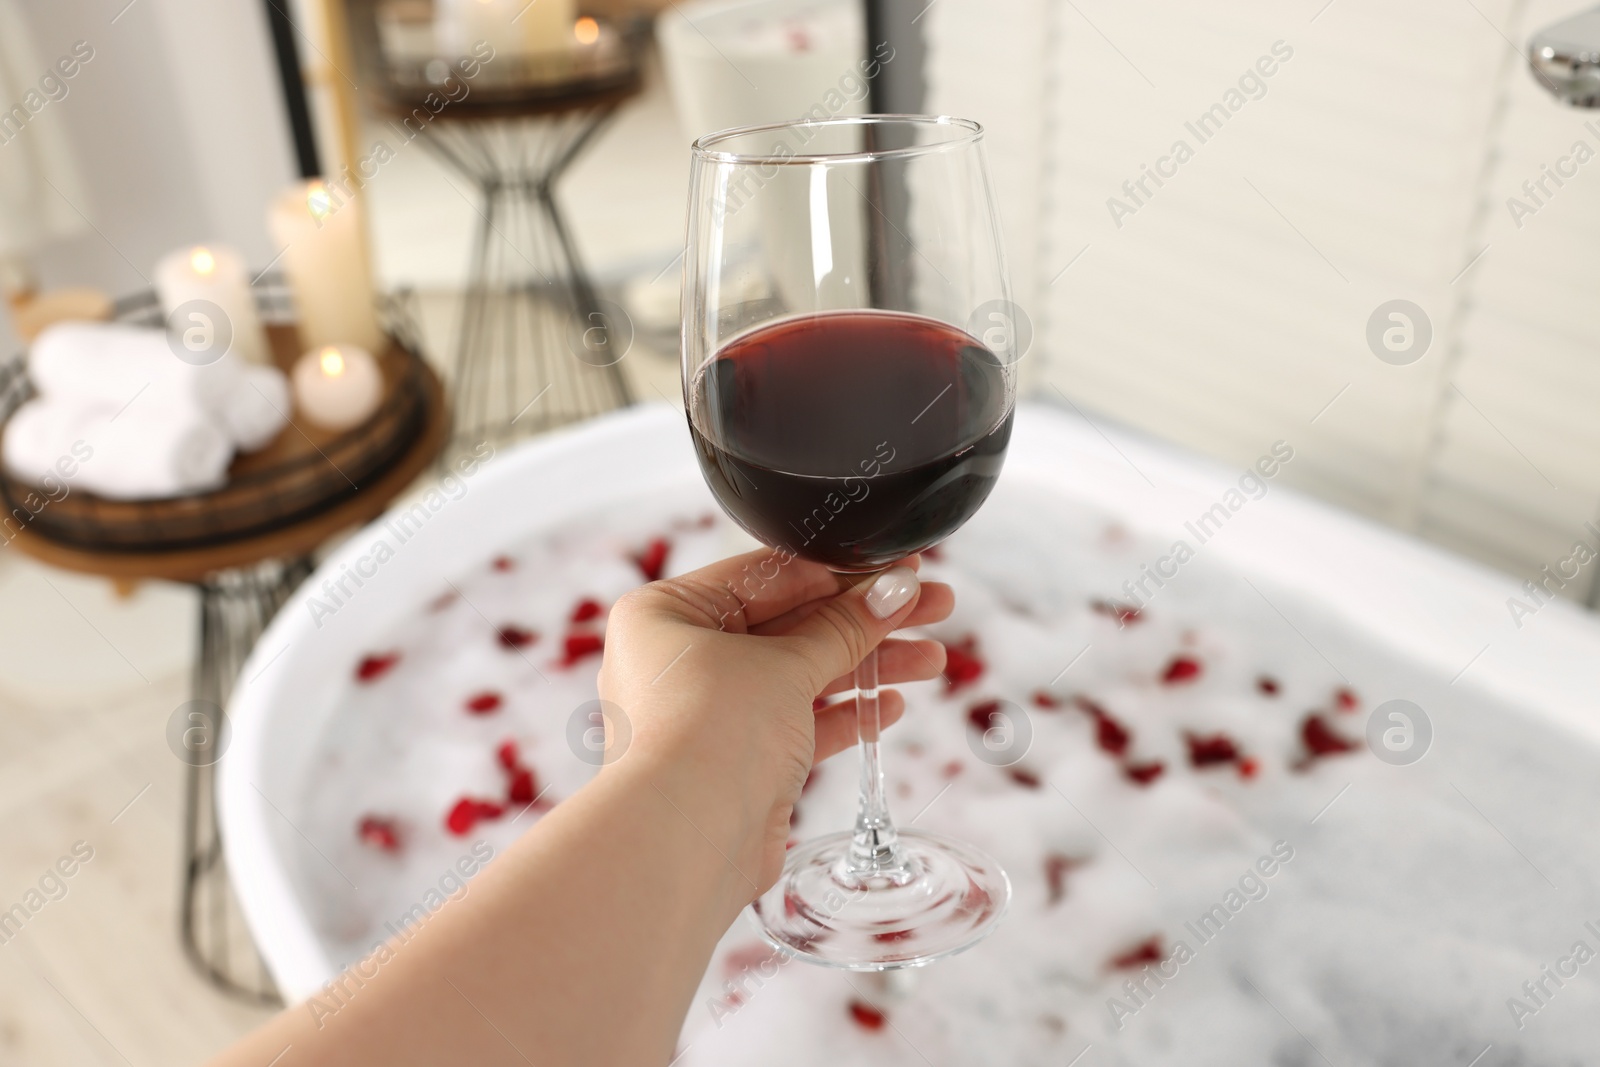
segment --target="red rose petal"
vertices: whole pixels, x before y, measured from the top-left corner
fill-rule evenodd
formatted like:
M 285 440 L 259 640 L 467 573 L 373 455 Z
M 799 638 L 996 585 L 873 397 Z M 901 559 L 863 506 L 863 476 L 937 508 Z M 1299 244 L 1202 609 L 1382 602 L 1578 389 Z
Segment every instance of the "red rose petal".
M 1032 702 L 1035 706 L 1045 710 L 1054 710 L 1062 706 L 1062 701 L 1051 692 L 1042 689 L 1034 692 L 1031 698 Z
M 661 579 L 670 547 L 669 542 L 662 537 L 651 541 L 643 551 L 634 555 L 632 559 L 647 581 L 653 582 Z
M 886 1015 L 876 1008 L 859 999 L 852 999 L 848 1007 L 849 1013 L 856 1024 L 869 1031 L 878 1031 L 883 1028 L 887 1020 Z
M 1147 786 L 1156 780 L 1164 773 L 1165 765 L 1163 761 L 1152 761 L 1147 763 L 1137 764 L 1129 763 L 1124 766 L 1123 770 L 1126 777 L 1137 784 Z
M 872 937 L 874 941 L 885 943 L 895 943 L 909 939 L 914 936 L 914 930 L 899 930 L 874 933 Z
M 776 950 L 765 944 L 747 944 L 731 949 L 723 959 L 723 972 L 729 979 L 748 971 L 757 969 L 771 962 L 780 960 L 780 955 Z
M 360 820 L 358 831 L 359 838 L 365 844 L 390 852 L 397 852 L 400 844 L 398 830 L 394 820 L 373 816 L 366 816 Z
M 1225 734 L 1200 735 L 1186 732 L 1184 736 L 1187 744 L 1191 765 L 1197 768 L 1224 763 L 1232 763 L 1240 758 L 1240 752 L 1236 743 Z
M 1096 716 L 1096 743 L 1103 750 L 1113 755 L 1122 755 L 1131 743 L 1131 733 L 1116 720 L 1104 715 Z
M 1340 687 L 1335 694 L 1335 698 L 1338 709 L 1343 712 L 1350 712 L 1356 710 L 1359 706 L 1359 698 L 1350 688 Z
M 1114 601 L 1098 599 L 1091 602 L 1091 609 L 1096 613 L 1116 620 L 1120 626 L 1126 626 L 1138 621 L 1143 617 L 1140 609 Z
M 516 742 L 508 739 L 496 747 L 496 760 L 502 768 L 509 772 L 513 772 L 521 768 L 521 764 L 519 748 Z
M 512 624 L 504 624 L 498 630 L 498 640 L 502 647 L 511 650 L 519 650 L 529 646 L 536 642 L 538 638 L 537 633 Z
M 389 653 L 367 655 L 359 663 L 355 672 L 356 679 L 362 683 L 371 683 L 389 671 L 401 658 L 398 652 Z
M 587 622 L 599 617 L 603 614 L 605 609 L 597 600 L 587 598 L 580 601 L 575 607 L 570 616 L 570 621 L 575 624 Z
M 1256 684 L 1259 691 L 1263 694 L 1269 696 L 1274 696 L 1278 694 L 1280 690 L 1280 685 L 1276 679 L 1266 675 L 1262 675 L 1257 680 Z
M 503 703 L 503 698 L 499 693 L 492 691 L 484 691 L 473 696 L 466 701 L 465 706 L 470 713 L 477 715 L 489 714 L 499 709 Z
M 1036 773 L 1020 767 L 1009 767 L 1006 773 L 1018 784 L 1031 789 L 1041 789 L 1043 784 L 1042 780 Z
M 998 700 L 989 700 L 970 707 L 967 714 L 969 724 L 981 734 L 985 733 L 996 725 L 995 718 L 999 713 L 1001 705 Z
M 515 569 L 516 565 L 515 561 L 509 557 L 503 555 L 495 558 L 491 564 L 493 570 L 500 572 L 508 572 Z
M 508 801 L 513 804 L 524 805 L 533 804 L 539 793 L 537 781 L 531 769 L 525 768 L 518 768 L 512 772 L 511 780 L 508 790 Z
M 458 595 L 453 589 L 440 595 L 428 604 L 428 611 L 435 613 L 443 610 L 458 599 Z
M 1091 699 L 1079 695 L 1074 702 L 1095 720 L 1096 728 L 1096 744 L 1106 753 L 1119 757 L 1125 754 L 1132 741 L 1132 732 Z
M 964 764 L 957 760 L 952 760 L 943 765 L 941 772 L 946 779 L 953 779 L 964 771 Z
M 1341 736 L 1319 715 L 1312 713 L 1307 716 L 1301 726 L 1301 736 L 1311 757 L 1322 757 L 1351 752 L 1358 747 L 1356 743 Z
M 1202 674 L 1202 666 L 1199 661 L 1191 657 L 1179 655 L 1173 658 L 1168 664 L 1161 677 L 1162 682 L 1168 685 L 1179 684 L 1193 681 Z
M 1138 969 L 1147 964 L 1158 963 L 1163 959 L 1162 941 L 1158 934 L 1147 939 L 1128 951 L 1113 958 L 1109 963 L 1114 969 Z
M 1058 902 L 1064 897 L 1066 889 L 1066 875 L 1078 863 L 1070 857 L 1060 853 L 1050 853 L 1045 856 L 1044 865 L 1049 894 L 1047 903 L 1054 904 Z
M 973 683 L 984 673 L 985 665 L 977 654 L 977 642 L 975 637 L 969 635 L 955 644 L 945 643 L 947 662 L 943 674 L 947 692 L 952 693 L 966 685 Z
M 470 832 L 479 821 L 497 819 L 504 814 L 504 807 L 493 802 L 467 797 L 463 797 L 457 801 L 448 814 L 446 820 L 446 827 L 452 835 L 463 836 Z
M 1240 777 L 1247 780 L 1252 779 L 1259 773 L 1260 766 L 1259 761 L 1252 757 L 1246 757 L 1239 761 L 1238 768 L 1238 772 Z
M 564 653 L 561 666 L 569 667 L 592 655 L 603 652 L 604 644 L 602 635 L 589 633 L 577 633 L 567 635 L 564 640 Z

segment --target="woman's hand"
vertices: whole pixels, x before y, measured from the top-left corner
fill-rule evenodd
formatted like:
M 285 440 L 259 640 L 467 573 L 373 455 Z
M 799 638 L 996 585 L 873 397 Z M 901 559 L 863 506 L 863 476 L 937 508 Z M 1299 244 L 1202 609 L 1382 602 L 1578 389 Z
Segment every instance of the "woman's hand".
M 877 575 L 843 576 L 781 552 L 765 549 L 643 587 L 618 602 L 611 611 L 599 684 L 602 699 L 615 706 L 608 727 L 607 773 L 640 773 L 717 847 L 736 871 L 727 905 L 736 911 L 773 883 L 782 869 L 791 811 L 812 765 L 852 745 L 856 736 L 854 700 L 846 699 L 814 708 L 814 700 L 853 688 L 852 671 L 869 650 L 880 649 L 880 677 L 886 684 L 935 678 L 945 666 L 944 646 L 933 640 L 885 640 L 893 629 L 942 621 L 953 609 L 953 592 L 943 583 L 919 583 L 917 556 Z M 885 726 L 899 718 L 905 703 L 896 691 L 880 690 L 881 720 Z

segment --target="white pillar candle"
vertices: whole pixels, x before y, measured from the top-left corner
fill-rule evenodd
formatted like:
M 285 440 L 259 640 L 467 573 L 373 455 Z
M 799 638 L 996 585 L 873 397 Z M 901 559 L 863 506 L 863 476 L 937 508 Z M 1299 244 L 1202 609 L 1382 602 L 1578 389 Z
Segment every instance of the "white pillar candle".
M 247 269 L 241 256 L 229 248 L 213 245 L 179 249 L 162 258 L 155 267 L 155 285 L 169 328 L 185 339 L 185 346 L 195 353 L 196 362 L 210 362 L 231 350 L 247 362 L 270 365 L 270 349 L 259 317 Z M 231 337 L 227 348 L 214 347 L 225 327 Z M 226 324 L 213 321 L 217 313 L 225 318 Z
M 436 35 L 443 50 L 467 54 L 478 41 L 485 41 L 499 53 L 520 55 L 566 50 L 572 45 L 575 7 L 573 0 L 476 0 L 436 0 Z
M 276 198 L 269 211 L 269 230 L 282 251 L 280 261 L 294 301 L 302 343 L 310 348 L 346 343 L 371 351 L 382 350 L 386 343 L 374 309 L 374 290 L 367 253 L 359 197 L 319 181 L 299 183 Z
M 373 356 L 364 349 L 346 344 L 324 346 L 305 353 L 293 368 L 292 381 L 295 405 L 298 411 L 316 426 L 333 431 L 347 430 L 364 422 L 378 407 L 383 390 L 382 375 Z

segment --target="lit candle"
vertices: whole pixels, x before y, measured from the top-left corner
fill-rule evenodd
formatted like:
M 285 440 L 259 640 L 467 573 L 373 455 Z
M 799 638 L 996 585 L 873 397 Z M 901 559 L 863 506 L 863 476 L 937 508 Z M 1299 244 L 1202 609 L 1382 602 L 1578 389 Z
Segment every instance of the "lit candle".
M 473 0 L 436 0 L 436 34 L 443 48 L 465 54 L 479 41 L 485 41 L 498 53 L 523 54 L 558 51 L 569 49 L 574 38 L 574 0 Z
M 315 425 L 331 431 L 347 430 L 361 424 L 377 409 L 382 393 L 382 376 L 375 360 L 367 350 L 351 345 L 328 345 L 306 352 L 293 367 L 292 380 L 296 409 Z
M 347 343 L 373 352 L 387 346 L 374 309 L 374 294 L 358 197 L 319 180 L 293 186 L 274 201 L 269 212 L 269 228 L 276 243 L 283 249 L 280 261 L 294 301 L 302 343 L 308 347 Z
M 270 364 L 270 350 L 257 311 L 249 275 L 241 256 L 229 248 L 213 245 L 182 249 L 164 256 L 155 269 L 156 289 L 170 328 L 185 338 L 192 338 L 196 361 L 207 364 L 231 350 L 250 363 Z M 231 337 L 228 348 L 212 350 L 216 338 Z M 226 320 L 225 325 L 213 320 L 218 313 Z

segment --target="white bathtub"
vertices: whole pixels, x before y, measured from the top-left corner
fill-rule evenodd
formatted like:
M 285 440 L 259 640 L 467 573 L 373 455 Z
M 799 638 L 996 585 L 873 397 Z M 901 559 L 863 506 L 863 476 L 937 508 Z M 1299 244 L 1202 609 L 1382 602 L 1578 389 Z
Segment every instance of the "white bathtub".
M 232 702 L 233 740 L 221 768 L 221 818 L 235 889 L 268 966 L 291 1002 L 309 994 L 335 973 L 337 964 L 317 935 L 291 856 L 306 843 L 265 797 L 296 796 L 336 694 L 330 679 L 343 678 L 372 635 L 434 594 L 460 568 L 542 527 L 675 484 L 704 495 L 681 413 L 665 406 L 641 407 L 505 452 L 470 478 L 465 495 L 445 508 L 345 606 L 316 625 L 306 599 L 321 592 L 322 581 L 366 553 L 380 529 L 376 524 L 345 543 L 279 613 L 250 658 Z M 1452 681 L 1454 691 L 1480 693 L 1600 745 L 1600 624 L 1565 602 L 1549 604 L 1517 630 L 1505 605 L 1520 583 L 1404 536 L 1276 487 L 1237 515 L 1205 552 L 1259 586 L 1353 623 L 1423 674 Z M 1055 407 L 1025 406 L 1020 412 L 1005 476 L 1054 487 L 1062 497 L 1117 514 L 1128 527 L 1177 538 L 1187 522 L 1212 505 L 1240 474 L 1127 434 L 1097 428 Z

